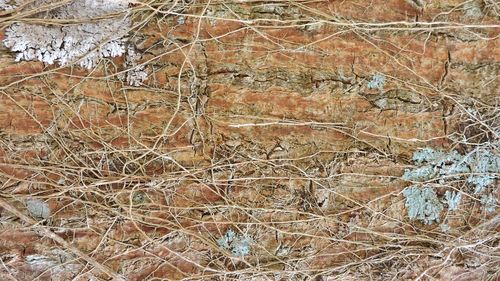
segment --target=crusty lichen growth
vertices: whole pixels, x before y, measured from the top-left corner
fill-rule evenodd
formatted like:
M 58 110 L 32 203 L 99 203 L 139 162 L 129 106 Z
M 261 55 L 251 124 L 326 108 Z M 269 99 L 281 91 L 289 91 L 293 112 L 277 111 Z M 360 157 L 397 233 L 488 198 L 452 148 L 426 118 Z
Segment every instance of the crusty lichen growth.
M 13 10 L 15 8 L 13 4 L 11 3 L 14 1 L 6 0 L 0 0 L 0 10 Z
M 410 219 L 417 219 L 427 224 L 431 224 L 434 222 L 439 222 L 439 215 L 443 209 L 443 205 L 439 200 L 434 189 L 430 188 L 431 187 L 420 188 L 413 186 L 407 188 L 403 193 L 406 198 L 406 206 L 408 210 L 408 215 Z
M 26 201 L 26 203 L 27 209 L 30 215 L 35 218 L 38 219 L 48 219 L 51 213 L 49 206 L 47 203 L 37 199 L 30 199 Z
M 494 149 L 485 144 L 477 147 L 470 152 L 465 154 L 461 154 L 456 151 L 448 152 L 426 148 L 415 152 L 413 156 L 413 160 L 417 167 L 406 170 L 402 178 L 409 181 L 426 182 L 426 187 L 428 182 L 435 182 L 441 184 L 447 184 L 460 180 L 470 186 L 468 193 L 474 196 L 483 192 L 487 189 L 494 188 L 494 184 L 498 179 L 498 173 L 500 173 L 500 158 Z M 428 224 L 438 221 L 439 213 L 443 210 L 443 206 L 439 200 L 434 189 L 430 187 L 418 188 L 418 185 L 413 185 L 406 189 L 403 193 L 406 198 L 406 206 L 408 210 L 408 216 L 412 219 L 418 219 Z M 455 191 L 446 190 L 442 202 L 446 203 L 450 211 L 454 211 L 458 209 L 460 202 L 462 198 L 462 194 Z M 481 198 L 481 203 L 486 211 L 493 212 L 496 200 L 492 194 L 488 196 L 484 195 Z
M 378 74 L 373 75 L 372 79 L 367 85 L 369 89 L 378 89 L 381 91 L 383 90 L 385 83 L 385 76 L 381 74 L 377 73 Z
M 496 201 L 495 197 L 491 194 L 487 194 L 489 195 L 484 195 L 482 196 L 480 201 L 485 211 L 490 213 L 494 212 L 494 211 L 496 207 Z
M 217 240 L 218 245 L 223 249 L 231 252 L 235 256 L 239 256 L 239 257 L 247 255 L 250 253 L 250 244 L 252 243 L 252 239 L 249 236 L 236 234 L 233 230 L 229 229 L 223 236 Z
M 429 148 L 425 148 L 414 153 L 413 160 L 418 167 L 405 170 L 403 177 L 405 180 L 422 182 L 430 180 L 437 179 L 439 183 L 444 183 L 450 179 L 458 179 L 466 177 L 467 183 L 474 187 L 474 194 L 480 193 L 487 187 L 492 185 L 497 178 L 496 174 L 500 173 L 500 156 L 496 155 L 493 150 L 486 147 L 478 147 L 469 153 L 462 155 L 456 151 L 446 152 Z
M 130 26 L 130 20 L 125 12 L 128 7 L 128 1 L 108 0 L 74 0 L 66 4 L 42 13 L 35 14 L 34 17 L 51 20 L 68 20 L 69 24 L 59 25 L 35 24 L 20 22 L 13 24 L 6 29 L 4 44 L 16 54 L 16 61 L 26 61 L 37 60 L 49 64 L 57 63 L 63 66 L 76 62 L 81 66 L 89 69 L 96 65 L 101 58 L 121 56 L 126 51 L 124 38 Z M 45 0 L 37 0 L 23 8 L 29 10 L 52 2 Z M 18 5 L 22 2 L 18 0 L 14 3 Z
M 444 197 L 448 206 L 448 209 L 451 211 L 457 210 L 461 200 L 462 194 L 454 191 L 446 191 Z

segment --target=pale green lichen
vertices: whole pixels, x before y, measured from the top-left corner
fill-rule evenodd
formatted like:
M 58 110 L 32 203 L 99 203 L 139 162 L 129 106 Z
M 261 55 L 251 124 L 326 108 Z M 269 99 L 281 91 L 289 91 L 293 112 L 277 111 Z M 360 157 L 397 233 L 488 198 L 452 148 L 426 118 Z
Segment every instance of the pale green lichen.
M 230 252 L 235 256 L 244 256 L 250 254 L 250 246 L 253 241 L 249 236 L 236 234 L 233 230 L 229 229 L 223 236 L 217 240 L 218 245 L 223 249 Z
M 456 191 L 449 192 L 451 191 L 446 191 L 444 196 L 447 204 L 448 204 L 448 209 L 452 211 L 457 210 L 458 208 L 458 206 L 461 200 L 461 193 L 455 192 Z
M 406 169 L 402 178 L 409 181 L 415 181 L 422 182 L 438 178 L 440 183 L 445 183 L 445 179 L 459 179 L 467 175 L 467 182 L 475 188 L 474 193 L 480 193 L 488 186 L 492 185 L 497 177 L 495 174 L 500 173 L 500 156 L 494 154 L 492 150 L 484 147 L 479 147 L 466 155 L 462 155 L 455 151 L 445 152 L 439 150 L 435 150 L 431 148 L 425 148 L 414 153 L 413 160 L 418 167 L 411 169 Z
M 423 163 L 437 164 L 443 161 L 447 156 L 444 152 L 430 148 L 425 148 L 415 152 L 412 159 L 416 164 L 425 164 Z
M 422 182 L 431 179 L 435 177 L 436 173 L 434 168 L 430 166 L 423 166 L 425 167 L 421 167 L 411 170 L 405 170 L 405 172 L 403 176 L 403 179 L 410 181 L 417 181 Z
M 431 224 L 439 221 L 439 215 L 443 209 L 443 205 L 439 200 L 434 189 L 429 187 L 421 188 L 415 186 L 411 186 L 402 192 L 406 199 L 406 203 L 405 205 L 408 210 L 408 215 L 411 220 L 417 219 L 427 224 Z
M 474 174 L 468 177 L 467 182 L 472 184 L 476 187 L 475 194 L 480 193 L 488 186 L 492 184 L 495 180 L 495 173 L 500 173 L 500 156 L 493 154 L 492 150 L 482 149 L 477 149 L 473 155 L 473 157 L 469 157 L 467 162 L 473 168 L 471 169 Z
M 490 213 L 495 211 L 496 205 L 496 201 L 495 197 L 491 194 L 487 194 L 489 195 L 484 195 L 481 197 L 481 201 L 480 201 L 486 211 Z
M 367 85 L 369 89 L 376 89 L 383 90 L 385 83 L 385 76 L 377 73 L 378 74 L 373 75 L 372 79 Z
M 477 147 L 469 153 L 463 155 L 455 151 L 447 152 L 430 148 L 425 148 L 415 152 L 412 159 L 416 167 L 412 169 L 406 169 L 402 178 L 409 181 L 424 182 L 429 182 L 433 181 L 443 184 L 449 184 L 456 180 L 460 180 L 464 181 L 474 188 L 471 192 L 475 194 L 481 193 L 487 188 L 492 187 L 498 179 L 498 173 L 500 173 L 500 158 L 491 147 L 485 144 Z M 430 187 L 420 188 L 414 185 L 406 189 L 403 193 L 406 198 L 406 205 L 410 219 L 417 219 L 429 224 L 438 221 L 439 215 L 443 208 L 434 189 Z M 454 191 L 446 191 L 444 195 L 443 202 L 447 204 L 449 211 L 457 210 L 461 200 L 462 193 Z M 481 202 L 487 212 L 493 212 L 496 206 L 496 200 L 492 194 L 481 196 Z

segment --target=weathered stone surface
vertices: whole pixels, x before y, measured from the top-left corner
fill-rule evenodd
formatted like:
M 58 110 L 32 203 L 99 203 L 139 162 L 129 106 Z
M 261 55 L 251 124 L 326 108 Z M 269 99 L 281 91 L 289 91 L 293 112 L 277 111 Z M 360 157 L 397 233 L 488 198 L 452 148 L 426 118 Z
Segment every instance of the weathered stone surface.
M 16 62 L 6 48 L 0 46 L 0 194 L 7 204 L 28 215 L 24 201 L 34 196 L 50 205 L 50 217 L 32 226 L 1 206 L 0 257 L 3 263 L 0 278 L 55 280 L 91 280 L 110 277 L 64 249 L 47 237 L 41 237 L 40 229 L 45 227 L 126 280 L 170 279 L 219 280 L 226 278 L 246 280 L 403 280 L 421 278 L 448 280 L 496 279 L 495 266 L 500 260 L 490 251 L 496 244 L 479 240 L 498 241 L 498 213 L 485 213 L 479 207 L 479 196 L 466 196 L 457 212 L 440 214 L 451 230 L 443 232 L 439 225 L 425 225 L 408 220 L 401 191 L 409 184 L 400 179 L 415 150 L 425 147 L 466 149 L 457 140 L 467 117 L 465 108 L 477 108 L 497 119 L 500 58 L 498 8 L 490 1 L 460 1 L 270 1 L 203 2 L 181 1 L 153 1 L 153 6 L 131 5 L 135 24 L 149 16 L 148 20 L 131 32 L 130 41 L 136 45 L 149 76 L 141 87 L 127 86 L 120 78 L 125 59 L 104 60 L 90 72 L 76 66 L 61 68 L 36 62 Z M 226 255 L 215 242 L 229 229 L 251 235 L 254 241 L 250 255 L 239 258 Z M 372 89 L 367 85 L 376 73 L 385 76 L 384 87 Z M 445 193 L 445 186 L 436 186 L 439 197 Z M 151 7 L 163 12 L 153 14 Z

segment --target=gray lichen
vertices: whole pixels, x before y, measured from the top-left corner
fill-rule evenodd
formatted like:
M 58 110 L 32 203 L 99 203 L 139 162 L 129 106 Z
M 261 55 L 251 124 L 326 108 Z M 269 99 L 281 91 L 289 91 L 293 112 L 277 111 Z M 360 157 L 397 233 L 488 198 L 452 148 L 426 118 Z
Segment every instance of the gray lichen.
M 126 35 L 131 23 L 125 12 L 128 7 L 128 1 L 92 0 L 74 0 L 48 11 L 35 14 L 34 17 L 50 20 L 67 20 L 71 22 L 78 21 L 78 23 L 59 25 L 35 24 L 20 22 L 13 24 L 6 29 L 4 43 L 12 52 L 16 53 L 16 61 L 26 60 L 24 61 L 37 60 L 49 64 L 57 63 L 63 66 L 76 62 L 81 66 L 89 69 L 96 65 L 100 59 L 107 57 L 116 57 L 125 53 Z M 46 0 L 36 0 L 32 3 L 27 5 L 22 9 L 34 9 L 52 2 Z M 22 0 L 11 1 L 20 6 Z
M 234 231 L 230 229 L 223 236 L 217 240 L 218 245 L 223 249 L 231 252 L 235 256 L 244 256 L 250 254 L 250 245 L 253 241 L 249 236 L 245 235 L 237 235 Z
M 30 215 L 35 218 L 40 219 L 46 219 L 50 217 L 50 209 L 48 204 L 44 202 L 37 199 L 28 199 L 30 200 L 26 200 L 26 203 L 27 209 Z
M 443 205 L 439 200 L 434 189 L 429 187 L 421 188 L 415 186 L 411 186 L 404 190 L 403 194 L 406 198 L 405 206 L 407 207 L 408 211 L 408 215 L 411 220 L 416 219 L 420 220 L 426 224 L 431 224 L 439 221 L 439 215 L 443 209 Z

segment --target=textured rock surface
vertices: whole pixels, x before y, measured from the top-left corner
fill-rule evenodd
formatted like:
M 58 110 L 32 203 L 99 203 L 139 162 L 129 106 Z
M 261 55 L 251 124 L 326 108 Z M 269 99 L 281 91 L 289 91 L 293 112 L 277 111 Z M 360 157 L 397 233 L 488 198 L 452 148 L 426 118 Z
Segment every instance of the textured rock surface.
M 124 58 L 103 59 L 90 72 L 75 65 L 64 68 L 33 62 L 15 62 L 15 55 L 2 45 L 0 52 L 0 168 L 1 195 L 0 280 L 12 276 L 20 280 L 72 280 L 110 279 L 108 275 L 42 233 L 43 228 L 61 237 L 79 251 L 127 280 L 165 279 L 225 280 L 428 280 L 495 280 L 498 276 L 498 207 L 489 213 L 480 208 L 481 195 L 464 195 L 454 213 L 441 212 L 439 220 L 450 228 L 409 220 L 402 191 L 411 184 L 401 179 L 415 150 L 426 147 L 467 152 L 468 145 L 460 142 L 464 137 L 479 143 L 495 140 L 495 133 L 485 129 L 464 109 L 473 107 L 489 118 L 483 120 L 498 133 L 499 26 L 498 6 L 492 1 L 452 1 L 357 0 L 353 1 L 175 1 L 153 1 L 149 7 L 139 3 L 129 4 L 134 28 L 128 35 L 138 55 L 132 64 Z M 233 256 L 216 243 L 229 230 L 252 237 L 250 255 Z M 50 210 L 50 218 L 24 222 L 9 206 L 30 217 L 25 201 L 44 202 Z M 123 78 L 133 68 L 148 74 L 144 84 L 126 85 Z M 0 39 L 4 39 L 7 25 L 30 16 L 7 11 L 1 18 L 3 30 Z M 383 87 L 368 87 L 375 75 L 384 75 Z M 442 186 L 435 186 L 440 199 L 446 193 Z
M 124 13 L 128 5 L 128 1 L 76 0 L 57 5 L 56 1 L 38 0 L 22 6 L 22 1 L 17 1 L 16 7 L 20 13 L 41 10 L 34 14 L 33 23 L 27 22 L 14 23 L 7 28 L 6 27 L 4 45 L 16 54 L 16 61 L 28 61 L 37 60 L 49 64 L 59 63 L 64 66 L 76 61 L 80 66 L 90 69 L 101 59 L 105 57 L 116 57 L 125 53 L 125 41 L 124 37 L 127 33 L 131 22 Z M 40 24 L 43 20 L 47 23 Z M 75 24 L 78 20 L 82 23 Z M 58 6 L 54 8 L 49 5 Z

